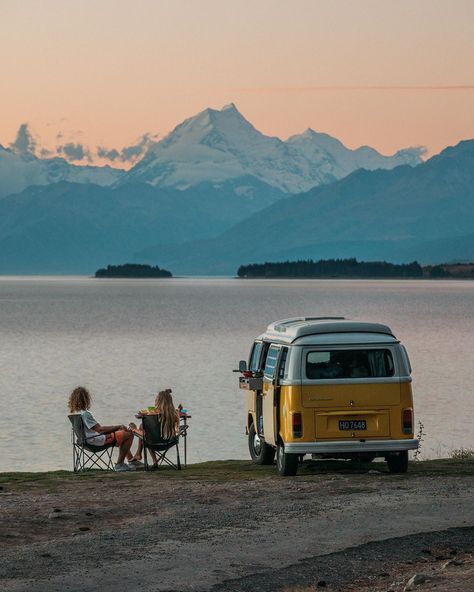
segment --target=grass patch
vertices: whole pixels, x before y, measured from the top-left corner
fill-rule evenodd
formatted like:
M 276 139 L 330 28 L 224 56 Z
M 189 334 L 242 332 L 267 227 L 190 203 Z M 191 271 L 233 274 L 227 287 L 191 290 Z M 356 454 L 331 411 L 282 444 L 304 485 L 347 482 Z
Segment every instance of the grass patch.
M 275 466 L 260 466 L 245 460 L 227 460 L 223 461 L 212 461 L 190 465 L 181 471 L 165 468 L 156 472 L 146 474 L 142 471 L 120 474 L 95 470 L 78 474 L 68 471 L 0 473 L 0 487 L 40 486 L 54 488 L 62 484 L 79 480 L 105 481 L 111 479 L 119 479 L 139 485 L 142 479 L 165 478 L 169 480 L 192 481 L 196 480 L 203 481 L 226 482 L 239 480 L 258 480 L 279 479 Z M 308 478 L 340 474 L 349 475 L 366 474 L 370 469 L 389 474 L 384 462 L 362 463 L 335 460 L 333 461 L 307 461 L 299 468 L 298 476 Z M 451 458 L 410 462 L 409 470 L 405 477 L 425 475 L 448 476 L 474 475 L 474 458 Z

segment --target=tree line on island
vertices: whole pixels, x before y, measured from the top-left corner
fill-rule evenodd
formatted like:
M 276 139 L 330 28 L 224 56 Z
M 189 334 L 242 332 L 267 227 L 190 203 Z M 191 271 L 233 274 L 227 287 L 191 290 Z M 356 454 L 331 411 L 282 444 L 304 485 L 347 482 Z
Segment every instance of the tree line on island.
M 260 264 L 241 265 L 236 273 L 239 278 L 399 278 L 411 279 L 424 278 L 474 277 L 474 268 L 473 264 L 467 264 L 469 269 L 465 269 L 467 275 L 457 273 L 455 268 L 461 264 L 447 265 L 432 265 L 423 267 L 416 261 L 405 264 L 396 264 L 383 261 L 359 261 L 355 258 L 348 259 L 308 260 L 277 262 L 267 262 Z
M 105 268 L 98 269 L 95 273 L 95 278 L 171 278 L 172 274 L 169 270 L 162 269 L 158 266 L 153 266 L 142 264 L 126 263 L 128 264 L 116 265 L 109 265 Z

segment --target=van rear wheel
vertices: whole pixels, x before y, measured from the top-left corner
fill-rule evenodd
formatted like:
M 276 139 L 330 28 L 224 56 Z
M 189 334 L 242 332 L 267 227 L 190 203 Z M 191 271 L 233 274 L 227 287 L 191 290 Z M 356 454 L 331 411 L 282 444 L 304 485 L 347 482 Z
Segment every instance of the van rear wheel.
M 250 455 L 254 464 L 268 465 L 273 463 L 275 455 L 275 449 L 271 446 L 265 443 L 264 439 L 256 433 L 256 431 L 253 422 L 249 429 L 248 443 Z
M 299 455 L 295 454 L 291 454 L 285 453 L 283 444 L 279 444 L 277 448 L 277 471 L 280 476 L 293 476 L 297 474 Z
M 390 473 L 406 473 L 408 469 L 408 451 L 403 451 L 396 454 L 387 456 L 386 460 L 388 467 Z

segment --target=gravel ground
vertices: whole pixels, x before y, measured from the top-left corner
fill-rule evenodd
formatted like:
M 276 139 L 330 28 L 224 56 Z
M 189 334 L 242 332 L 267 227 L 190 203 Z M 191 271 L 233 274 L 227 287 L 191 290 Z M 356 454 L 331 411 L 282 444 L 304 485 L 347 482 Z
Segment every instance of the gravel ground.
M 117 474 L 30 476 L 3 476 L 0 494 L 0 590 L 11 591 L 108 591 L 126 588 L 145 591 L 207 591 L 352 590 L 402 590 L 411 575 L 428 572 L 435 578 L 416 589 L 474 590 L 471 553 L 474 547 L 474 466 L 460 472 L 453 466 L 431 464 L 405 475 L 389 475 L 375 465 L 347 472 L 345 464 L 314 468 L 316 463 L 309 464 L 296 478 L 276 478 L 272 467 L 257 467 L 239 462 L 208 464 L 178 472 L 124 475 Z M 456 560 L 441 570 L 448 559 Z M 472 587 L 464 587 L 463 577 Z

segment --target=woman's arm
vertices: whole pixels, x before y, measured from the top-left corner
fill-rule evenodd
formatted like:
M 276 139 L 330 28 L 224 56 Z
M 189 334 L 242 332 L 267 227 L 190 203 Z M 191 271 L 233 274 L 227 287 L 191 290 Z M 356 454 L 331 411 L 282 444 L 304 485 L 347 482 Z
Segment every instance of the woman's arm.
M 110 433 L 121 430 L 127 430 L 127 429 L 124 425 L 106 426 L 102 426 L 99 424 L 95 424 L 91 429 L 101 434 L 105 434 Z

